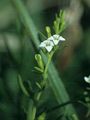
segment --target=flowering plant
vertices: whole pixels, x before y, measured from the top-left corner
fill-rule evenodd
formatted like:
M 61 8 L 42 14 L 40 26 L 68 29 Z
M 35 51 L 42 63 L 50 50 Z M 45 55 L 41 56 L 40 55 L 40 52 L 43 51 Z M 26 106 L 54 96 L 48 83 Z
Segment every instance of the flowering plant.
M 41 85 L 41 88 L 45 87 L 46 83 L 46 79 L 48 78 L 47 71 L 48 73 L 48 68 L 54 54 L 59 47 L 60 43 L 66 40 L 64 39 L 66 38 L 64 38 L 58 34 L 60 34 L 60 32 L 62 32 L 65 26 L 64 26 L 62 27 L 62 31 L 60 30 L 63 23 L 65 25 L 64 23 L 64 19 L 61 18 L 64 18 L 64 13 L 62 10 L 59 14 L 59 16 L 56 16 L 56 21 L 55 19 L 54 24 L 53 26 L 55 34 L 53 35 L 52 36 L 51 29 L 49 26 L 46 27 L 47 37 L 46 36 L 47 39 L 40 43 L 39 47 L 42 52 L 47 56 L 47 62 L 44 66 L 44 63 L 42 59 L 42 56 L 40 54 L 36 54 L 35 57 L 36 60 L 38 64 L 38 67 L 35 67 L 36 70 L 42 73 L 43 79 L 40 84 L 39 82 L 38 84 L 40 87 Z M 58 24 L 58 28 L 57 30 L 57 26 Z M 62 20 L 62 21 L 59 20 L 63 19 Z

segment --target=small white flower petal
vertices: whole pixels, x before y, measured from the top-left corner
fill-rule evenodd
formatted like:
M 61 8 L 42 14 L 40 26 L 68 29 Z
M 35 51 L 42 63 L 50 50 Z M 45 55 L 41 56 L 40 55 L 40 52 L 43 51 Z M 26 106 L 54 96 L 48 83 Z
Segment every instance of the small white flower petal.
M 40 42 L 42 43 L 38 46 L 42 48 L 46 46 L 46 40 L 42 42 Z
M 45 47 L 48 52 L 50 52 L 51 51 L 53 47 L 52 46 L 48 46 L 46 47 Z
M 59 40 L 55 40 L 53 41 L 56 46 L 59 42 Z
M 61 35 L 59 38 L 59 41 L 65 41 L 65 37 L 64 39 Z
M 50 37 L 46 40 L 50 40 L 50 41 L 55 39 L 53 37 L 53 36 Z
M 53 41 L 51 40 L 54 40 L 50 38 L 46 40 L 48 41 L 47 42 L 49 45 L 46 46 L 54 46 Z
M 54 38 L 52 36 L 47 39 L 47 40 L 52 42 L 54 47 Z
M 52 40 L 55 45 L 59 45 L 57 44 L 61 41 L 65 41 L 65 37 L 64 39 L 62 36 L 56 34 L 54 35 L 53 36 L 53 40 Z
M 55 46 L 56 45 L 59 43 L 59 35 L 54 35 L 49 38 L 47 39 L 53 42 Z
M 54 40 L 55 39 L 59 39 L 60 35 L 54 34 L 56 35 L 53 35 Z
M 89 83 L 90 85 L 90 76 L 88 77 L 85 76 L 84 78 L 85 82 Z
M 54 45 L 52 41 L 48 40 L 44 40 L 46 41 L 41 42 L 40 47 L 43 48 L 45 48 L 49 53 L 51 51 Z
M 41 44 L 38 46 L 42 48 L 46 46 L 45 45 L 42 41 Z

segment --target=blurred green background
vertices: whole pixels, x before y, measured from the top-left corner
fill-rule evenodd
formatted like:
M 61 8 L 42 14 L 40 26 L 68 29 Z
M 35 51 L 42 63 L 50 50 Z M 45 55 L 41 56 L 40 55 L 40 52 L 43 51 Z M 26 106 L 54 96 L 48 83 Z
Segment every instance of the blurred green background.
M 67 90 L 72 101 L 76 100 L 80 100 L 84 101 L 84 98 L 83 93 L 89 85 L 88 84 L 84 82 L 84 76 L 88 76 L 90 73 L 90 0 L 47 0 L 49 1 L 43 0 L 22 0 L 27 8 L 27 10 L 32 17 L 33 20 L 39 32 L 43 32 L 45 35 L 45 26 L 48 25 L 52 27 L 53 21 L 55 17 L 55 14 L 59 12 L 62 9 L 66 11 L 65 19 L 67 23 L 67 26 L 65 30 L 62 34 L 66 39 L 66 42 L 60 50 L 58 51 L 53 60 L 58 71 L 62 79 Z M 3 120 L 18 120 L 25 119 L 25 116 L 23 108 L 27 105 L 26 104 L 27 99 L 23 96 L 18 84 L 17 79 L 17 75 L 19 72 L 22 76 L 26 86 L 27 86 L 27 82 L 30 80 L 33 82 L 38 75 L 34 73 L 33 68 L 34 70 L 34 65 L 36 64 L 34 58 L 35 50 L 36 50 L 34 46 L 30 41 L 30 37 L 27 35 L 29 31 L 26 31 L 24 25 L 22 24 L 23 18 L 22 21 L 19 20 L 17 11 L 15 10 L 14 6 L 11 1 L 13 0 L 0 0 L 0 119 Z M 80 104 L 74 104 L 77 111 L 81 119 L 82 120 L 89 120 L 90 115 L 87 119 L 85 116 L 87 111 L 87 108 Z M 52 100 L 53 96 L 53 94 L 48 104 L 51 106 L 55 104 L 54 100 Z M 53 93 L 49 93 L 47 94 L 51 94 Z

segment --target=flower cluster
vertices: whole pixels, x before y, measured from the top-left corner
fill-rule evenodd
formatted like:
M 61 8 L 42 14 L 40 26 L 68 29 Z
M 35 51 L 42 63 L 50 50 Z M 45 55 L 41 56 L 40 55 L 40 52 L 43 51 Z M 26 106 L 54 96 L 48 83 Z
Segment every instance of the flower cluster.
M 64 40 L 66 39 L 61 36 L 56 34 L 50 37 L 46 40 L 42 42 L 41 41 L 40 48 L 45 48 L 48 52 L 52 52 L 50 51 L 52 50 L 54 46 L 58 45 L 60 41 L 66 41 Z
M 90 85 L 90 74 L 87 78 L 86 75 L 84 78 L 85 82 L 89 83 Z

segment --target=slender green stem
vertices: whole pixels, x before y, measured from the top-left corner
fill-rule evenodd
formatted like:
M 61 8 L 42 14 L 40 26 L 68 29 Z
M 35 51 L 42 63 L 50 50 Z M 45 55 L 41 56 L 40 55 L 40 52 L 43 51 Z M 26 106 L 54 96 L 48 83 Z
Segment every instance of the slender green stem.
M 52 56 L 50 55 L 47 63 L 45 68 L 44 75 L 44 77 L 47 73 L 49 65 L 51 61 Z
M 50 63 L 54 53 L 53 51 L 51 54 L 49 54 L 48 60 L 43 74 L 43 80 L 46 81 L 47 77 L 48 68 Z
M 44 70 L 43 76 L 43 80 L 42 85 L 45 85 L 46 84 L 46 80 L 48 76 L 47 75 L 49 66 L 51 61 L 54 54 L 58 48 L 58 47 L 59 46 L 55 47 L 53 51 L 49 54 L 48 55 L 48 60 Z
M 49 54 L 48 61 L 45 68 L 44 73 L 45 76 L 47 74 L 49 65 L 54 54 L 58 48 L 58 46 L 53 50 L 55 51 L 53 51 Z
M 36 110 L 36 108 L 34 104 L 33 100 L 30 100 L 28 107 L 27 118 L 27 120 L 35 120 Z

